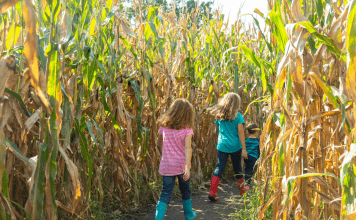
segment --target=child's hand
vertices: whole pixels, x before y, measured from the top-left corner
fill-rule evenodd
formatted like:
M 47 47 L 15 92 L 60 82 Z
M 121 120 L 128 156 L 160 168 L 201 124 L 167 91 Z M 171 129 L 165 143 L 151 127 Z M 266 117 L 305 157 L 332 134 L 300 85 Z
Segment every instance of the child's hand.
M 184 175 L 183 174 L 183 178 L 185 181 L 189 180 L 190 176 L 190 170 L 188 169 L 186 169 Z
M 246 150 L 244 149 L 242 149 L 242 157 L 245 159 L 247 159 L 248 155 Z

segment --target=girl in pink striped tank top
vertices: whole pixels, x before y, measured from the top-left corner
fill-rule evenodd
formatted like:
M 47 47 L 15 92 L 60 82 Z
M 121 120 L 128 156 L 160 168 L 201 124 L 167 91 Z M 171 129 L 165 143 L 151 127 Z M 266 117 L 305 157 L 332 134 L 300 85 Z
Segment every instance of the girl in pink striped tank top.
M 158 121 L 160 125 L 158 140 L 158 146 L 162 148 L 162 156 L 159 168 L 159 172 L 163 177 L 163 183 L 162 192 L 157 205 L 155 220 L 163 220 L 165 215 L 167 206 L 171 199 L 176 177 L 179 181 L 179 186 L 182 196 L 185 218 L 190 220 L 195 218 L 196 214 L 192 209 L 192 203 L 190 197 L 191 192 L 189 180 L 190 176 L 191 159 L 192 155 L 191 142 L 192 135 L 194 134 L 192 128 L 194 123 L 195 113 L 192 105 L 186 100 L 181 98 L 174 101 L 173 103 L 163 116 Z

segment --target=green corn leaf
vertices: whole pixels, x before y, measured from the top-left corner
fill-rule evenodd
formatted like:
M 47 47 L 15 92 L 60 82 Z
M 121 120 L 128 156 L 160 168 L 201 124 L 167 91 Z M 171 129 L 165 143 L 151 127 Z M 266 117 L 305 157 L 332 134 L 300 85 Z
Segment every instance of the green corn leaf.
M 277 13 L 281 13 L 281 10 L 282 0 L 276 0 L 274 3 L 273 7 L 273 11 L 275 11 Z
M 58 17 L 61 7 L 61 5 L 60 0 L 47 0 L 48 5 L 50 10 L 52 21 L 52 22 L 57 23 L 57 20 L 59 16 Z
M 342 124 L 344 124 L 346 119 L 345 107 L 346 103 L 342 103 L 344 104 L 341 104 L 341 110 L 342 120 Z
M 252 14 L 251 16 L 253 17 L 254 21 L 258 28 L 261 33 L 262 37 L 266 43 L 268 48 L 271 53 L 273 52 L 273 49 L 271 45 L 266 38 L 263 32 L 260 27 L 259 22 Z
M 45 56 L 45 52 L 41 44 L 41 42 L 38 36 L 38 43 L 37 41 L 38 47 L 38 51 L 40 58 L 40 64 L 42 67 L 46 67 L 47 63 L 47 57 Z
M 333 94 L 333 92 L 330 86 L 326 85 L 315 73 L 311 72 L 312 73 L 309 73 L 315 81 L 322 89 L 331 102 L 335 108 L 339 108 L 339 105 L 336 98 Z
M 98 132 L 99 136 L 99 141 L 101 148 L 102 153 L 104 154 L 105 150 L 104 152 L 104 145 L 103 132 L 98 123 L 97 123 L 95 119 L 92 119 L 92 121 L 95 127 Z
M 24 219 L 30 219 L 30 216 L 26 209 L 19 204 L 13 201 L 10 201 L 14 204 L 21 210 L 26 214 L 26 218 Z
M 308 38 L 308 42 L 311 50 L 314 54 L 317 50 L 315 46 L 315 43 L 311 34 Z
M 86 127 L 89 132 L 89 134 L 92 140 L 93 140 L 95 144 L 92 149 L 92 153 L 91 157 L 93 158 L 95 155 L 96 157 L 99 161 L 98 155 L 96 151 L 96 150 L 98 146 L 98 142 L 94 134 L 93 134 L 91 122 L 86 121 L 85 123 Z M 89 140 L 91 141 L 90 138 Z
M 101 96 L 101 104 L 102 102 L 106 115 L 107 113 L 107 115 L 109 119 L 111 114 L 116 114 L 116 111 L 114 111 L 112 112 L 108 105 L 106 101 L 106 99 L 109 95 L 115 91 L 115 90 L 110 91 L 110 93 L 105 94 L 105 91 L 103 91 L 105 87 L 104 84 L 104 82 L 101 76 L 99 75 L 97 78 L 98 83 L 101 85 L 102 90 L 99 91 L 99 92 Z M 113 123 L 114 127 L 120 134 L 120 135 L 122 139 L 123 135 L 121 129 L 116 120 L 115 117 L 112 117 L 111 122 Z
M 146 42 L 147 41 L 148 41 L 150 37 L 151 37 L 153 33 L 151 28 L 149 24 L 147 23 L 146 22 L 145 27 L 144 34 Z
M 267 81 L 267 76 L 262 60 L 261 61 L 260 65 L 261 73 L 261 77 L 263 89 L 263 93 L 265 93 L 267 89 L 267 85 L 268 79 Z
M 89 31 L 89 35 L 94 35 L 95 28 L 96 24 L 96 17 L 94 17 L 91 22 L 90 24 Z
M 90 122 L 85 122 L 87 126 L 87 128 L 91 137 L 94 141 L 97 146 L 98 144 L 98 142 L 94 134 L 93 135 L 92 127 Z
M 141 158 L 143 158 L 142 164 L 143 163 L 145 162 L 146 152 L 148 147 L 149 135 L 149 129 L 146 127 L 142 126 L 142 130 L 144 141 L 144 146 L 143 150 L 141 154 Z
M 18 38 L 20 35 L 21 31 L 21 27 L 20 25 L 16 25 L 14 22 L 10 29 L 7 35 L 6 44 L 5 44 L 7 49 L 10 50 L 15 43 L 17 42 Z
M 269 14 L 270 17 L 272 22 L 275 24 L 276 28 L 274 28 L 273 34 L 276 36 L 278 45 L 278 47 L 284 54 L 286 43 L 288 42 L 288 38 L 287 33 L 285 29 L 285 27 L 283 23 L 282 18 L 280 13 L 276 13 L 275 11 L 271 11 Z
M 124 38 L 121 36 L 120 35 L 120 39 L 123 40 L 123 41 L 127 47 L 132 53 L 136 59 L 137 60 L 138 59 L 137 54 L 132 48 L 130 43 Z
M 89 11 L 89 6 L 88 1 L 84 1 L 81 5 L 83 7 L 77 9 L 79 14 L 78 15 L 78 21 L 73 23 L 74 24 L 79 28 L 76 31 L 76 38 L 79 42 L 81 40 L 80 38 L 82 33 L 84 29 L 84 27 L 86 23 Z
M 136 119 L 137 125 L 137 133 L 139 141 L 143 140 L 142 139 L 142 113 L 144 106 L 144 100 L 141 95 L 140 87 L 137 85 L 136 81 L 132 80 L 134 81 L 130 81 L 131 83 L 131 85 L 135 92 L 135 96 L 139 104 L 138 109 L 139 112 Z
M 63 96 L 63 106 L 62 104 L 63 112 L 63 116 L 61 133 L 64 141 L 64 144 L 65 148 L 70 149 L 70 137 L 72 128 L 71 127 L 72 111 L 71 113 L 70 102 L 68 96 L 65 91 L 65 89 L 63 85 L 63 82 L 61 82 L 61 88 Z
M 327 36 L 321 34 L 316 31 L 313 26 L 311 22 L 303 21 L 304 22 L 300 22 L 296 25 L 301 25 L 317 38 L 321 41 L 320 42 L 326 45 L 329 51 L 333 53 L 343 60 L 345 63 L 346 61 L 346 57 L 338 48 L 333 39 Z
M 287 197 L 286 204 L 288 204 L 290 199 L 292 198 L 292 194 L 294 190 L 296 184 L 295 179 L 291 179 L 291 180 L 287 182 Z
M 323 7 L 322 0 L 316 0 L 316 6 L 317 14 L 320 19 L 323 18 Z
M 286 182 L 287 182 L 287 199 L 286 203 L 288 204 L 290 199 L 291 199 L 294 188 L 296 184 L 295 185 L 295 180 L 298 178 L 304 178 L 318 176 L 327 176 L 332 177 L 337 180 L 337 182 L 341 185 L 340 179 L 335 176 L 334 174 L 330 173 L 309 173 L 305 174 L 297 176 L 292 176 L 288 178 Z
M 110 10 L 113 4 L 113 0 L 108 0 L 107 2 L 106 0 L 106 5 L 108 8 L 108 10 Z M 119 6 L 120 8 L 120 5 Z
M 5 137 L 5 142 L 9 150 L 20 160 L 27 166 L 29 165 L 29 158 L 25 157 L 22 153 L 17 147 L 15 144 L 14 144 L 9 140 Z
M 46 23 L 50 23 L 51 21 L 51 11 L 49 7 L 49 6 L 48 4 L 44 11 L 43 22 Z
M 45 179 L 49 180 L 50 189 L 50 195 L 46 194 L 46 197 L 50 196 L 51 206 L 50 204 L 50 209 L 47 206 L 47 210 L 50 210 L 50 216 L 52 218 L 57 219 L 57 207 L 55 199 L 56 191 L 55 180 L 57 172 L 57 164 L 58 146 L 59 141 L 58 140 L 58 131 L 57 133 L 58 128 L 56 123 L 56 119 L 57 115 L 55 110 L 53 110 L 49 121 L 50 128 L 51 134 L 47 134 L 51 136 L 47 139 L 51 139 L 51 141 L 50 158 L 48 158 L 49 164 L 50 165 L 45 168 L 48 169 L 49 176 L 50 177 Z M 56 109 L 56 101 L 54 97 L 52 97 L 54 96 L 50 97 L 50 102 L 52 109 Z
M 243 51 L 246 58 L 247 58 L 253 63 L 257 66 L 260 66 L 260 62 L 259 57 L 255 56 L 254 52 L 251 49 L 244 45 L 242 45 L 241 48 Z
M 342 217 L 346 216 L 347 214 L 351 214 L 353 211 L 353 206 L 355 197 L 355 193 L 354 193 L 356 188 L 355 185 L 355 176 L 353 168 L 354 168 L 353 164 L 352 159 L 356 153 L 356 144 L 351 144 L 350 148 L 350 152 L 347 153 L 344 158 L 343 162 L 341 166 L 341 172 L 340 172 L 342 191 L 342 214 L 341 212 Z
M 263 92 L 264 94 L 267 89 L 267 76 L 264 65 L 268 66 L 268 67 L 272 65 L 267 62 L 266 62 L 262 59 L 258 58 L 260 57 L 255 56 L 254 52 L 249 48 L 243 45 L 241 47 L 244 52 L 245 57 L 247 58 L 253 63 L 257 66 L 260 67 L 261 71 L 261 78 L 263 86 Z
M 162 25 L 164 25 L 163 20 L 164 19 L 160 16 L 156 16 L 155 18 L 155 22 L 154 22 L 157 27 L 159 27 L 159 24 L 161 21 Z
M 46 56 L 50 55 L 56 51 L 60 51 L 58 49 L 58 44 L 52 41 L 46 48 L 46 50 L 44 52 L 45 56 Z
M 352 100 L 356 100 L 356 46 L 356 1 L 354 0 L 350 3 L 350 7 L 347 22 L 346 43 L 346 47 L 348 54 L 348 67 L 346 81 L 346 87 L 349 91 Z
M 148 69 L 147 71 L 146 69 L 145 74 L 142 70 L 142 76 L 146 84 L 148 92 L 148 94 L 150 102 L 153 112 L 155 111 L 156 107 L 156 99 L 155 95 L 151 94 L 154 92 L 151 89 L 150 83 L 152 79 L 150 74 Z M 145 78 L 143 74 L 147 75 L 146 76 Z M 147 82 L 146 80 L 147 77 Z
M 27 117 L 31 117 L 32 115 L 27 108 L 23 101 L 21 97 L 18 93 L 12 91 L 7 88 L 5 88 L 4 92 L 10 95 L 18 101 L 21 107 L 23 112 Z
M 145 26 L 145 33 L 144 31 L 146 41 L 148 41 L 151 36 L 152 36 L 152 40 L 154 41 L 159 40 L 158 31 L 157 33 L 156 25 L 152 22 L 148 22 Z
M 34 183 L 32 187 L 31 196 L 32 206 L 34 207 L 31 214 L 31 219 L 36 219 L 40 220 L 44 214 L 43 212 L 44 210 L 44 202 L 45 182 L 46 178 L 45 177 L 46 164 L 49 157 L 49 149 L 47 144 L 45 143 L 38 143 L 38 151 L 37 164 L 34 176 Z M 37 210 L 37 214 L 36 216 L 36 212 Z
M 89 69 L 88 67 L 88 72 L 86 76 L 88 77 L 87 82 L 88 80 L 88 90 L 91 91 L 93 87 L 97 74 L 98 67 L 98 63 L 97 59 L 94 59 L 91 63 Z
M 3 170 L 2 181 L 2 193 L 6 200 L 10 199 L 9 198 L 8 185 L 8 180 L 7 173 L 6 169 Z M 6 212 L 6 220 L 10 220 L 10 216 L 8 212 Z
M 250 106 L 255 103 L 263 102 L 269 99 L 271 97 L 269 96 L 262 96 L 264 97 L 260 97 L 256 99 L 251 102 L 250 103 L 247 107 L 245 112 L 244 115 L 246 115 L 248 111 Z
M 100 85 L 101 85 L 102 88 L 103 89 L 99 91 L 100 94 L 102 99 L 101 100 L 102 103 L 104 108 L 105 113 L 108 115 L 111 113 L 111 110 L 108 105 L 106 101 L 105 92 L 106 91 L 103 91 L 105 87 L 104 81 L 101 76 L 98 76 L 97 80 Z
M 87 197 L 91 198 L 90 197 L 91 182 L 93 173 L 93 163 L 92 158 L 93 157 L 89 156 L 88 145 L 86 137 L 80 128 L 78 119 L 75 119 L 75 123 L 74 121 L 76 131 L 77 131 L 80 136 L 81 142 L 80 140 L 81 151 L 83 158 L 86 160 L 87 164 L 87 168 L 85 174 L 88 175 L 88 182 L 87 193 Z
M 103 21 L 101 24 L 101 26 L 106 26 L 112 18 L 113 16 L 114 18 L 115 13 L 120 7 L 120 5 L 115 5 L 117 6 L 114 6 L 107 16 Z
M 279 149 L 278 162 L 279 166 L 278 167 L 279 171 L 279 175 L 282 176 L 284 176 L 285 170 L 285 148 L 283 143 L 281 143 Z M 282 121 L 281 124 L 282 126 Z
M 156 16 L 156 12 L 155 11 L 159 9 L 159 7 L 155 7 L 151 6 L 148 11 L 147 20 L 147 22 L 152 22 Z
M 0 178 L 2 178 L 0 182 L 1 182 L 5 181 L 2 179 L 4 178 L 2 174 L 5 173 L 6 173 L 5 165 L 6 159 L 6 142 L 4 133 L 1 130 L 0 132 Z M 8 184 L 4 185 L 3 183 L 2 188 L 3 193 L 4 193 L 4 189 L 6 186 L 6 192 L 7 190 Z M 7 179 L 7 174 L 6 177 Z M 6 181 L 7 183 L 7 180 Z
M 237 93 L 238 92 L 239 82 L 239 75 L 238 68 L 239 67 L 235 66 L 234 77 L 235 87 L 235 91 L 233 92 Z
M 50 65 L 49 70 L 50 68 L 50 73 L 48 78 L 47 89 L 48 95 L 51 96 L 57 100 L 61 100 L 62 96 L 61 92 L 61 88 L 59 78 L 59 71 L 58 52 L 56 51 L 54 51 L 51 56 Z

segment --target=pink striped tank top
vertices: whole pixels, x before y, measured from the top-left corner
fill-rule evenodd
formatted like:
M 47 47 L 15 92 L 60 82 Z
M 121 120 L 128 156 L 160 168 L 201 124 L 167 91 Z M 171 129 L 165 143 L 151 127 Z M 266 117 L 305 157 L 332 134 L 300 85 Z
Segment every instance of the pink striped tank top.
M 163 145 L 162 156 L 159 169 L 159 173 L 164 176 L 171 176 L 183 174 L 185 171 L 186 160 L 185 153 L 185 137 L 190 135 L 194 135 L 192 129 L 183 129 L 179 130 L 171 129 L 164 127 L 160 127 L 158 132 L 163 138 Z

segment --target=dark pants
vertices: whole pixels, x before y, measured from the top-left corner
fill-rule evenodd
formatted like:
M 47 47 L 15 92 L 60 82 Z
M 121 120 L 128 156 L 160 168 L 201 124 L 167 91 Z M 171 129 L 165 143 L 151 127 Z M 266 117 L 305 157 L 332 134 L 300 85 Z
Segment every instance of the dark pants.
M 213 176 L 217 176 L 217 177 L 221 178 L 223 173 L 225 169 L 228 158 L 229 154 L 230 155 L 232 160 L 233 166 L 234 171 L 236 179 L 240 179 L 244 177 L 243 176 L 241 164 L 241 154 L 242 150 L 239 150 L 239 151 L 232 153 L 226 153 L 219 151 L 218 152 L 218 163 L 217 167 L 214 172 Z
M 172 197 L 172 193 L 175 185 L 175 181 L 178 176 L 179 184 L 179 188 L 182 195 L 182 199 L 185 200 L 189 200 L 190 198 L 191 193 L 190 188 L 190 180 L 185 181 L 183 178 L 183 174 L 175 176 L 163 176 L 163 186 L 161 195 L 159 199 L 160 202 L 163 202 L 167 204 L 168 205 L 169 204 Z
M 246 180 L 247 184 L 250 184 L 251 180 L 252 175 L 253 177 L 253 172 L 255 164 L 257 160 L 257 159 L 251 156 L 247 156 L 249 157 L 246 159 L 244 159 L 245 167 L 245 182 Z

